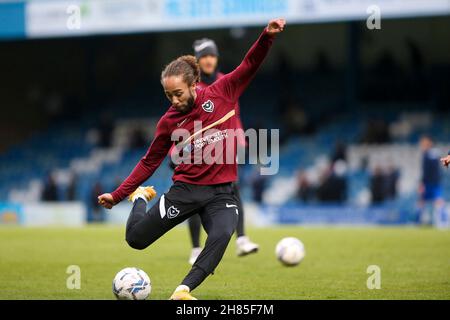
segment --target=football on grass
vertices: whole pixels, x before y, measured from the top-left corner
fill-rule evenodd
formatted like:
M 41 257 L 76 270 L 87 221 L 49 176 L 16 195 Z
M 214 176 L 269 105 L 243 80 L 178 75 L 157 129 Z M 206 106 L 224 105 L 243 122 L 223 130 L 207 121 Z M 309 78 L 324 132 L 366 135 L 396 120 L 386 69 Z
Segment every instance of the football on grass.
M 275 250 L 276 256 L 284 265 L 289 266 L 294 266 L 299 264 L 303 259 L 305 255 L 305 251 L 303 243 L 298 239 L 294 237 L 286 237 L 279 241 L 277 245 Z
M 118 272 L 113 281 L 113 292 L 117 299 L 122 300 L 143 300 L 147 299 L 151 292 L 151 284 L 149 276 L 142 270 L 134 267 L 125 268 Z

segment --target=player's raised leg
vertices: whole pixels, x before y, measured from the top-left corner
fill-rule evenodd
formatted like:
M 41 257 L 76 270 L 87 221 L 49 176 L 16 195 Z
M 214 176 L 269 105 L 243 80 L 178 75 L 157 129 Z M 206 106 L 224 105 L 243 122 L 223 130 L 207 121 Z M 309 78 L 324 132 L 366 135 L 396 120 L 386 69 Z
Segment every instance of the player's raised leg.
M 155 203 L 147 212 L 147 201 L 151 199 L 148 195 L 146 188 L 139 187 L 128 199 L 133 202 L 133 207 L 127 222 L 126 229 L 126 241 L 132 248 L 141 250 L 146 248 L 175 226 L 184 221 L 193 214 L 195 208 L 189 203 L 184 204 L 177 202 L 176 205 L 166 197 L 171 196 L 167 194 L 162 195 L 157 203 Z

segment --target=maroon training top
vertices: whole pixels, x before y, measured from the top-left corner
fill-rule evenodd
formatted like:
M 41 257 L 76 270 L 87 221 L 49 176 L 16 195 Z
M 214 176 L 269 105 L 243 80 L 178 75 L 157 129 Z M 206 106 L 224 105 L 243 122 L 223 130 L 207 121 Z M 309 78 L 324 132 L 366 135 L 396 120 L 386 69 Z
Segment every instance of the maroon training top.
M 120 202 L 151 176 L 167 155 L 174 142 L 171 139 L 173 131 L 180 128 L 186 129 L 193 136 L 187 146 L 194 160 L 194 153 L 214 149 L 214 144 L 222 140 L 223 149 L 219 151 L 222 155 L 225 163 L 226 154 L 231 152 L 230 158 L 236 159 L 236 148 L 226 148 L 227 130 L 239 128 L 235 108 L 240 96 L 252 80 L 271 47 L 274 37 L 268 34 L 265 28 L 261 35 L 249 50 L 241 64 L 233 71 L 221 77 L 208 87 L 196 90 L 197 96 L 192 109 L 186 113 L 178 112 L 172 105 L 158 122 L 154 139 L 145 155 L 139 162 L 128 177 L 111 195 L 116 203 Z M 192 163 L 181 163 L 175 168 L 172 180 L 185 182 L 200 185 L 211 185 L 237 181 L 237 167 L 236 160 L 229 164 L 213 162 L 208 164 L 204 161 L 197 165 L 192 159 Z M 194 130 L 194 121 L 201 121 L 201 129 L 211 128 L 205 131 Z M 210 154 L 217 156 L 214 151 Z
M 238 100 L 235 105 L 235 109 L 236 113 L 234 117 L 233 118 L 236 123 L 236 128 L 241 129 L 243 129 L 243 130 L 238 132 L 236 139 L 237 145 L 239 147 L 245 147 L 246 145 L 243 125 L 240 116 L 240 106 Z M 201 81 L 197 84 L 197 88 L 201 90 L 211 85 Z M 226 74 L 219 72 L 217 72 L 217 76 L 215 81 L 216 81 L 224 76 Z M 169 154 L 171 154 L 170 152 L 169 150 Z

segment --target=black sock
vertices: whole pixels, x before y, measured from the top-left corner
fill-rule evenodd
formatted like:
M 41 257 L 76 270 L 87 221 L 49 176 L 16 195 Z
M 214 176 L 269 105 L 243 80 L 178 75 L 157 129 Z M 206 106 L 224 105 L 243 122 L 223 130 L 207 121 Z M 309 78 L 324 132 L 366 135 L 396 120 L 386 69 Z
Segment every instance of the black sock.
M 201 224 L 201 220 L 200 215 L 196 214 L 194 215 L 188 219 L 189 229 L 193 248 L 201 247 L 200 246 L 200 242 Z
M 239 211 L 238 221 L 236 230 L 237 234 L 237 237 L 240 237 L 245 235 L 244 230 L 244 215 L 243 211 Z
M 186 276 L 182 282 L 182 285 L 185 285 L 189 287 L 191 291 L 193 290 L 205 280 L 208 275 L 204 270 L 196 266 L 193 266 L 191 270 L 187 276 Z
M 238 221 L 236 230 L 237 236 L 238 237 L 244 236 L 245 235 L 244 228 L 244 211 L 241 199 L 239 190 L 236 184 L 234 184 L 234 193 L 236 197 L 237 201 L 238 209 Z

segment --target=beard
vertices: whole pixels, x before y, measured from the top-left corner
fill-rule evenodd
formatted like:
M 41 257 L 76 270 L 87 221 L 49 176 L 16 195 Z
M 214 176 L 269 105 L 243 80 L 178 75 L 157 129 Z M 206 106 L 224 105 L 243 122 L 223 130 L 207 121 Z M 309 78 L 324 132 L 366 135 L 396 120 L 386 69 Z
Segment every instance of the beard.
M 182 109 L 184 110 L 180 110 L 181 113 L 187 113 L 191 111 L 194 106 L 195 100 L 193 93 L 190 90 L 190 95 L 186 103 L 186 106 Z
M 190 112 L 193 108 L 195 103 L 195 93 L 193 90 L 189 90 L 189 95 L 186 102 L 183 104 L 177 107 L 175 107 L 178 112 L 182 113 L 186 113 Z
M 190 92 L 190 96 L 187 102 L 187 111 L 190 111 L 194 106 L 195 99 L 194 98 L 194 94 L 193 96 L 192 92 Z

